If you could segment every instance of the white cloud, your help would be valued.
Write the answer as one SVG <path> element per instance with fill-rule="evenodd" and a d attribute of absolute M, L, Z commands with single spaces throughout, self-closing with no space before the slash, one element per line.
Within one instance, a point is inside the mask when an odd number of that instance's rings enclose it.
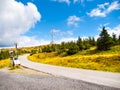
<path fill-rule="evenodd" d="M 73 32 L 71 31 L 67 31 L 67 34 L 72 36 L 73 34 Z"/>
<path fill-rule="evenodd" d="M 100 31 L 102 31 L 103 26 L 107 27 L 110 23 L 106 23 L 104 24 L 100 24 L 97 30 Z"/>
<path fill-rule="evenodd" d="M 26 47 L 31 46 L 35 46 L 40 45 L 40 41 L 36 40 L 36 38 L 34 37 L 22 36 L 23 37 L 19 37 L 19 39 L 15 40 L 19 43 L 18 44 L 19 47 L 28 46 Z"/>
<path fill-rule="evenodd" d="M 63 3 L 67 3 L 69 5 L 70 4 L 70 0 L 50 0 L 53 1 Z"/>
<path fill-rule="evenodd" d="M 120 3 L 117 1 L 112 2 L 110 5 L 110 3 L 106 3 L 98 5 L 98 7 L 94 9 L 89 13 L 86 13 L 91 17 L 97 16 L 96 17 L 98 16 L 99 17 L 106 17 L 106 15 L 115 10 L 119 10 L 120 8 Z"/>
<path fill-rule="evenodd" d="M 113 1 L 115 2 L 111 3 L 111 5 L 109 5 L 108 9 L 105 11 L 108 13 L 112 12 L 110 11 L 119 10 L 120 8 L 120 3 L 117 1 Z"/>
<path fill-rule="evenodd" d="M 88 2 L 95 1 L 93 0 L 73 0 L 74 5 L 76 3 L 82 3 L 80 4 L 84 5 L 85 1 Z"/>
<path fill-rule="evenodd" d="M 67 20 L 67 25 L 71 26 L 72 25 L 76 27 L 78 26 L 78 23 L 82 20 L 80 18 L 74 15 L 73 16 L 69 16 Z"/>
<path fill-rule="evenodd" d="M 32 37 L 24 36 L 25 33 L 31 29 L 29 28 L 33 28 L 36 22 L 40 20 L 41 18 L 41 16 L 37 9 L 37 8 L 34 4 L 30 3 L 27 3 L 27 5 L 25 5 L 20 2 L 18 2 L 14 0 L 2 0 L 0 3 L 0 46 L 7 46 L 11 45 L 15 42 L 18 42 L 20 46 L 29 45 L 33 45 L 37 43 L 37 44 L 39 43 L 36 39 L 35 41 L 35 36 L 34 38 Z"/>
<path fill-rule="evenodd" d="M 108 2 L 103 4 L 98 5 L 99 8 L 104 9 L 106 9 L 104 8 L 110 4 Z"/>
<path fill-rule="evenodd" d="M 73 41 L 77 41 L 78 38 L 71 37 L 69 38 L 63 38 L 57 41 L 56 42 L 56 43 L 67 42 Z"/>
<path fill-rule="evenodd" d="M 118 25 L 117 26 L 113 28 L 107 27 L 105 28 L 107 29 L 109 34 L 112 36 L 113 33 L 116 34 L 117 38 L 120 34 L 120 24 Z"/>
<path fill-rule="evenodd" d="M 72 36 L 73 34 L 73 32 L 69 30 L 63 31 L 61 30 L 53 29 L 51 30 L 52 33 L 52 30 L 53 30 L 54 34 L 54 36 L 61 37 Z"/>
<path fill-rule="evenodd" d="M 41 39 L 40 42 L 39 46 L 40 45 L 45 45 L 50 44 L 50 41 L 48 40 Z"/>
<path fill-rule="evenodd" d="M 53 29 L 52 28 L 51 33 L 53 31 L 55 33 L 59 33 L 60 31 L 61 30 Z"/>
<path fill-rule="evenodd" d="M 83 0 L 73 0 L 73 3 L 83 3 L 85 1 Z"/>

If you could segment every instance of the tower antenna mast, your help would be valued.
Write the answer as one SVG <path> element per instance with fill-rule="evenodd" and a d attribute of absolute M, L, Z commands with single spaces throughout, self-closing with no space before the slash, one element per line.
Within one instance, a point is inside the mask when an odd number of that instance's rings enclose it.
<path fill-rule="evenodd" d="M 54 44 L 54 30 L 52 28 L 52 40 L 51 44 Z"/>

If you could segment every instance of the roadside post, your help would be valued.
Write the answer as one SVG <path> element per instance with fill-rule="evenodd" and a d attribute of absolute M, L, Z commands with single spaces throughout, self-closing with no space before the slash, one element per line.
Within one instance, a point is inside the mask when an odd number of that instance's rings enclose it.
<path fill-rule="evenodd" d="M 17 47 L 17 43 L 15 43 L 15 55 L 14 60 L 13 60 L 15 65 L 20 65 L 20 61 L 18 59 L 18 52 Z"/>
<path fill-rule="evenodd" d="M 14 54 L 13 50 L 10 50 L 10 58 L 12 66 L 14 67 Z"/>

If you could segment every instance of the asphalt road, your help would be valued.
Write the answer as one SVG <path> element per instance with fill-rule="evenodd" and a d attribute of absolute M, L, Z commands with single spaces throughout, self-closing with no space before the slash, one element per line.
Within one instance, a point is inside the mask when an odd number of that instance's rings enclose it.
<path fill-rule="evenodd" d="M 86 82 L 80 80 L 76 80 L 63 77 L 59 76 L 47 75 L 35 75 L 29 74 L 31 75 L 17 74 L 9 73 L 1 72 L 0 70 L 0 90 L 120 90 L 120 89 L 115 88 L 101 85 L 94 84 Z"/>
<path fill-rule="evenodd" d="M 87 82 L 96 84 L 100 85 L 104 85 L 106 86 L 118 88 L 120 89 L 120 73 L 103 72 L 101 71 L 92 70 L 80 69 L 74 68 L 64 67 L 56 66 L 45 64 L 37 63 L 29 61 L 27 58 L 28 55 L 22 55 L 24 56 L 20 56 L 19 59 L 21 63 L 21 65 L 32 69 L 35 70 L 40 71 L 54 75 L 61 76 L 72 79 L 81 80 Z"/>

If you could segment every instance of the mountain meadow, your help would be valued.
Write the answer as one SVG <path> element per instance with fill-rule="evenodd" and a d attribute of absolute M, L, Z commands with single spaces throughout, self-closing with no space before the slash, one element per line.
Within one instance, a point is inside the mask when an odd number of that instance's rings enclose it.
<path fill-rule="evenodd" d="M 30 54 L 28 57 L 29 60 L 35 62 L 47 64 L 59 66 L 70 67 L 75 68 L 86 69 L 103 71 L 114 72 L 119 72 L 120 74 L 120 35 L 117 37 L 114 33 L 112 34 L 114 35 L 110 36 L 104 26 L 98 38 L 96 41 L 94 37 L 89 37 L 85 39 L 83 39 L 80 37 L 79 36 L 77 41 L 63 42 L 60 43 L 62 44 L 52 44 L 33 47 L 29 47 L 19 48 L 17 50 L 17 54 L 19 55 L 26 54 Z M 9 52 L 12 49 L 14 52 L 14 53 L 16 52 L 15 48 L 11 48 L 11 49 L 1 49 L 0 52 L 0 68 L 3 67 L 10 65 Z M 15 53 L 14 56 L 16 55 Z"/>
<path fill-rule="evenodd" d="M 106 71 L 113 72 L 120 72 L 120 46 L 115 46 L 111 47 L 111 50 L 105 51 L 96 51 L 96 47 L 91 47 L 90 49 L 82 51 L 73 55 L 67 56 L 63 56 L 59 55 L 56 53 L 55 52 L 43 53 L 34 54 L 28 57 L 28 59 L 34 62 L 42 63 L 47 64 L 55 65 L 60 66 L 70 67 L 77 68 L 87 69 L 96 70 Z"/>

